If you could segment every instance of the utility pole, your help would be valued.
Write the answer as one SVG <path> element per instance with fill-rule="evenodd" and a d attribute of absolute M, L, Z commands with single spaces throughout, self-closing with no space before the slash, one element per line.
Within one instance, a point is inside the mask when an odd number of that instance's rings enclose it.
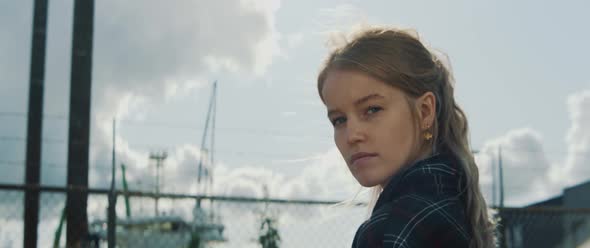
<path fill-rule="evenodd" d="M 150 160 L 155 160 L 156 164 L 156 182 L 155 189 L 156 193 L 155 202 L 155 212 L 156 216 L 159 216 L 159 212 L 158 205 L 160 190 L 159 176 L 160 172 L 160 168 L 163 164 L 164 160 L 168 157 L 166 152 L 161 152 L 159 153 L 151 153 L 150 156 Z"/>
<path fill-rule="evenodd" d="M 500 247 L 504 248 L 508 246 L 506 237 L 506 233 L 512 229 L 509 225 L 509 221 L 503 212 L 504 210 L 504 190 L 503 175 L 502 152 L 502 148 L 500 144 L 498 147 L 498 162 L 499 180 L 500 192 L 499 201 L 500 201 L 498 210 L 501 220 L 500 229 L 499 227 L 500 235 Z"/>
<path fill-rule="evenodd" d="M 112 163 L 111 180 L 111 184 L 109 193 L 108 220 L 107 230 L 108 234 L 108 248 L 114 248 L 116 243 L 116 199 L 117 197 L 115 191 L 116 169 L 115 170 L 116 158 L 116 122 L 117 121 L 113 120 L 113 136 Z"/>
<path fill-rule="evenodd" d="M 498 188 L 497 182 L 498 178 L 497 180 L 497 164 L 496 160 L 494 156 L 491 156 L 491 160 L 492 182 L 492 206 L 497 206 L 497 186 Z"/>
<path fill-rule="evenodd" d="M 216 112 L 213 112 L 214 108 L 217 86 L 217 82 L 216 80 L 213 84 L 212 95 L 210 101 L 206 119 L 205 124 L 205 126 L 202 138 L 201 149 L 201 153 L 205 148 L 207 138 L 209 123 L 210 123 L 212 112 L 214 116 Z M 202 175 L 203 173 L 203 162 L 208 163 L 206 162 L 210 162 L 207 157 L 207 161 L 203 161 L 202 157 L 201 155 L 199 161 L 198 170 L 197 183 L 200 184 Z M 213 133 L 212 138 L 214 138 L 214 134 Z M 214 126 L 214 122 L 213 120 L 213 124 Z"/>
<path fill-rule="evenodd" d="M 44 81 L 45 67 L 46 41 L 48 2 L 47 0 L 35 0 L 34 5 L 32 36 L 31 50 L 28 115 L 27 124 L 26 165 L 25 181 L 29 188 L 25 191 L 24 208 L 24 247 L 37 247 L 39 211 L 39 192 L 38 187 L 40 183 L 41 151 L 42 153 L 41 145 L 43 114 Z"/>
<path fill-rule="evenodd" d="M 217 81 L 215 81 L 214 84 L 214 93 L 212 101 L 212 106 L 213 112 L 211 120 L 212 124 L 211 131 L 211 138 L 210 157 L 209 155 L 210 163 L 208 176 L 209 178 L 210 192 L 213 193 L 213 180 L 214 162 L 214 158 L 215 136 L 215 127 L 216 113 L 217 91 Z"/>
<path fill-rule="evenodd" d="M 502 149 L 501 144 L 498 148 L 498 163 L 499 175 L 500 193 L 500 207 L 504 207 L 504 190 L 503 173 L 502 154 Z"/>
<path fill-rule="evenodd" d="M 205 182 L 205 194 L 209 190 L 213 191 L 212 187 L 213 183 L 212 176 L 213 170 L 212 166 L 213 166 L 214 141 L 215 137 L 214 128 L 215 130 L 216 101 L 217 81 L 214 81 L 210 100 L 205 123 L 205 127 L 203 133 L 200 151 L 199 161 L 198 165 L 197 186 L 197 191 L 201 191 L 201 179 L 204 175 L 209 178 L 208 182 Z M 211 156 L 209 156 L 209 151 L 206 147 L 207 138 L 209 126 L 211 121 L 212 128 L 210 140 L 210 148 Z M 197 201 L 196 206 L 199 207 L 201 206 L 201 201 L 200 197 Z M 211 188 L 206 187 L 211 184 Z"/>
<path fill-rule="evenodd" d="M 83 247 L 88 233 L 87 202 L 88 190 L 88 172 L 91 101 L 92 62 L 94 7 L 94 0 L 85 0 L 83 1 L 74 1 L 73 26 L 73 35 L 71 59 L 71 77 L 69 111 L 68 150 L 68 160 L 67 181 L 68 189 L 66 202 L 67 230 L 66 247 Z"/>

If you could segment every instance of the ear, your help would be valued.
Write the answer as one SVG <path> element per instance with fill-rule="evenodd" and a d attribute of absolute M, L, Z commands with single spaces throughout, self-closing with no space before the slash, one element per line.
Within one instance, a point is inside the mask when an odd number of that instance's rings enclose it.
<path fill-rule="evenodd" d="M 430 91 L 425 93 L 421 96 L 417 98 L 417 105 L 420 123 L 420 130 L 424 131 L 432 127 L 434 120 L 436 117 L 436 96 Z"/>

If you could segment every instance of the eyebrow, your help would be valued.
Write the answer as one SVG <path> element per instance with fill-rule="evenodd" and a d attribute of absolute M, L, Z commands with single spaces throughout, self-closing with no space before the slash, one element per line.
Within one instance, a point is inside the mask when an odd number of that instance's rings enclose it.
<path fill-rule="evenodd" d="M 357 106 L 362 104 L 372 99 L 380 99 L 384 98 L 383 96 L 377 93 L 373 93 L 358 99 L 354 102 L 354 105 Z M 328 117 L 338 111 L 337 109 L 333 109 L 328 111 Z"/>

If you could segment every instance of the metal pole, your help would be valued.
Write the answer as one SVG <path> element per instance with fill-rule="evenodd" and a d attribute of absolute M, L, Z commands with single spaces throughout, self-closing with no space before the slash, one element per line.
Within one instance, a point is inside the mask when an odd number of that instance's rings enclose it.
<path fill-rule="evenodd" d="M 68 161 L 67 184 L 71 187 L 88 188 L 88 170 L 91 102 L 92 57 L 93 39 L 94 0 L 83 0 L 74 2 L 73 25 L 73 38 L 72 45 L 70 103 L 68 149 Z M 70 190 L 67 194 L 66 206 L 67 226 L 67 239 L 66 247 L 79 247 L 84 246 L 88 234 L 87 201 L 88 192 L 84 190 Z"/>
<path fill-rule="evenodd" d="M 116 231 L 115 233 L 116 227 L 116 197 L 115 188 L 116 172 L 115 168 L 116 160 L 116 122 L 117 121 L 113 120 L 113 138 L 112 161 L 111 184 L 109 195 L 108 218 L 108 223 L 107 227 L 108 235 L 108 248 L 114 248 L 116 243 Z"/>
<path fill-rule="evenodd" d="M 500 191 L 499 202 L 500 200 L 499 212 L 501 220 L 500 224 L 500 243 L 501 247 L 507 247 L 507 243 L 508 241 L 506 237 L 507 232 L 511 230 L 511 227 L 508 226 L 510 222 L 507 218 L 506 214 L 504 211 L 504 191 L 503 174 L 502 153 L 501 144 L 498 148 L 498 159 L 499 181 Z"/>
<path fill-rule="evenodd" d="M 215 96 L 217 81 L 215 81 L 213 85 L 212 93 L 210 101 L 206 118 L 205 126 L 202 138 L 201 148 L 201 152 L 202 152 L 205 146 L 207 137 L 207 133 L 210 120 L 211 113 L 212 111 L 212 107 Z M 203 163 L 202 154 L 201 154 L 199 159 L 198 170 L 197 183 L 199 184 L 201 180 L 203 168 Z"/>
<path fill-rule="evenodd" d="M 213 193 L 213 177 L 214 157 L 215 135 L 215 125 L 216 113 L 217 91 L 217 81 L 215 81 L 214 84 L 214 90 L 212 102 L 213 114 L 212 118 L 211 137 L 210 160 L 209 177 L 209 182 L 211 186 L 210 191 L 211 189 L 211 193 Z"/>
<path fill-rule="evenodd" d="M 156 187 L 155 208 L 155 215 L 159 217 L 159 212 L 158 205 L 160 190 L 159 179 L 160 167 L 162 166 L 163 162 L 167 157 L 167 152 L 163 151 L 165 152 L 158 153 L 154 153 L 150 154 L 150 159 L 156 161 L 156 182 L 155 189 Z"/>
<path fill-rule="evenodd" d="M 122 178 L 123 189 L 125 194 L 124 200 L 125 199 L 126 213 L 126 217 L 128 220 L 131 216 L 131 213 L 129 200 L 129 196 L 127 193 L 129 192 L 126 177 L 126 166 L 123 164 L 121 164 Z"/>
<path fill-rule="evenodd" d="M 157 160 L 156 165 L 156 194 L 157 196 L 160 194 L 160 185 L 159 181 L 160 167 L 160 160 Z M 156 216 L 159 216 L 159 198 L 157 197 L 155 200 L 155 210 Z"/>
<path fill-rule="evenodd" d="M 500 207 L 504 207 L 504 191 L 503 172 L 502 153 L 502 149 L 500 145 L 498 148 L 498 155 L 499 159 L 498 163 L 499 167 L 499 177 L 500 183 L 499 181 L 500 187 Z"/>
<path fill-rule="evenodd" d="M 491 156 L 492 161 L 491 165 L 492 177 L 492 206 L 497 206 L 497 165 L 496 160 L 494 156 Z"/>
<path fill-rule="evenodd" d="M 34 5 L 33 23 L 31 53 L 30 70 L 30 79 L 27 133 L 26 158 L 26 170 L 25 181 L 27 185 L 39 185 L 40 179 L 42 125 L 43 117 L 44 79 L 45 65 L 48 0 L 35 0 Z M 25 191 L 24 208 L 24 247 L 37 247 L 39 212 L 39 203 L 40 193 L 38 189 L 30 189 Z"/>

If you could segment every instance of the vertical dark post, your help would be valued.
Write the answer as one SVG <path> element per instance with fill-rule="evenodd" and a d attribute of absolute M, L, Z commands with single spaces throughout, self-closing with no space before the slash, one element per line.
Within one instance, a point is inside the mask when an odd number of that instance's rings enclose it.
<path fill-rule="evenodd" d="M 108 218 L 107 232 L 108 242 L 108 248 L 114 248 L 116 243 L 116 231 L 115 233 L 116 227 L 116 199 L 115 186 L 116 172 L 115 168 L 116 160 L 116 123 L 113 119 L 113 141 L 112 158 L 111 185 L 109 195 Z"/>
<path fill-rule="evenodd" d="M 511 230 L 511 227 L 509 226 L 510 220 L 508 220 L 507 214 L 504 210 L 504 190 L 503 173 L 502 152 L 501 145 L 498 148 L 498 167 L 500 192 L 499 201 L 499 207 L 498 209 L 501 220 L 500 221 L 500 226 L 499 230 L 500 234 L 500 246 L 503 248 L 507 247 L 507 243 L 508 241 L 506 237 L 507 232 Z"/>
<path fill-rule="evenodd" d="M 500 187 L 500 207 L 504 207 L 504 191 L 503 172 L 502 153 L 502 148 L 503 147 L 499 146 L 498 151 L 499 163 L 498 161 L 499 169 L 499 177 L 500 183 L 499 181 Z"/>
<path fill-rule="evenodd" d="M 91 81 L 93 34 L 94 0 L 79 0 L 74 2 L 74 9 L 71 78 L 70 107 L 68 151 L 68 169 L 67 180 L 69 188 L 66 204 L 67 214 L 67 247 L 82 247 L 88 234 L 87 209 L 88 165 L 91 101 Z"/>
<path fill-rule="evenodd" d="M 164 152 L 158 153 L 154 153 L 150 154 L 150 160 L 155 160 L 156 162 L 156 182 L 155 189 L 156 193 L 155 200 L 155 216 L 159 216 L 159 212 L 158 205 L 160 190 L 159 176 L 160 168 L 163 164 L 163 161 L 167 158 L 167 154 L 164 150 Z"/>
<path fill-rule="evenodd" d="M 24 208 L 24 247 L 37 247 L 39 208 L 39 200 L 40 194 L 38 188 L 40 181 L 41 144 L 42 132 L 43 111 L 44 81 L 46 44 L 48 0 L 35 0 L 34 6 L 30 69 L 30 79 L 27 133 L 26 158 L 26 174 L 25 182 L 29 187 L 25 193 Z"/>
<path fill-rule="evenodd" d="M 498 206 L 497 201 L 497 167 L 496 160 L 494 156 L 492 156 L 491 170 L 492 172 L 492 206 L 496 207 Z"/>
<path fill-rule="evenodd" d="M 506 234 L 509 229 L 508 224 L 507 214 L 504 210 L 503 208 L 498 208 L 498 213 L 500 220 L 499 226 L 497 228 L 498 248 L 507 248 L 507 239 Z"/>

